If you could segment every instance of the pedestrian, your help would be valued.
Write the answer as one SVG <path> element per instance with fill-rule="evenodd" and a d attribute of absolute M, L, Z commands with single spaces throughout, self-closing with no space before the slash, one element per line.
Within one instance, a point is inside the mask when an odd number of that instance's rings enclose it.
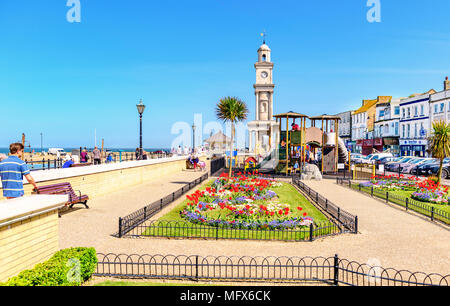
<path fill-rule="evenodd" d="M 25 177 L 29 183 L 33 185 L 34 189 L 38 189 L 36 183 L 31 175 L 27 165 L 22 159 L 24 155 L 24 145 L 21 143 L 14 143 L 10 145 L 10 156 L 2 161 L 0 164 L 0 177 L 2 181 L 3 195 L 6 199 L 11 199 L 18 198 L 24 196 L 23 177 Z"/>
<path fill-rule="evenodd" d="M 80 155 L 80 163 L 87 163 L 89 158 L 88 155 L 87 150 L 85 149 L 83 149 Z"/>
<path fill-rule="evenodd" d="M 99 149 L 98 149 L 96 145 L 93 151 L 93 155 L 94 165 L 98 165 L 101 164 L 101 153 Z"/>
<path fill-rule="evenodd" d="M 141 158 L 140 153 L 140 149 L 138 148 L 136 148 L 135 154 L 136 160 L 140 160 L 140 156 Z"/>
<path fill-rule="evenodd" d="M 74 163 L 74 162 L 71 155 L 69 154 L 67 154 L 65 158 L 65 163 L 64 163 L 62 168 L 67 168 L 71 167 Z"/>

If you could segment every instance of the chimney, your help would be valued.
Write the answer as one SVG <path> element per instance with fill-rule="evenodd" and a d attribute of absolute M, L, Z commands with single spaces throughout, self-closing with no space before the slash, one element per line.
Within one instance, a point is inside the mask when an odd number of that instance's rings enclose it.
<path fill-rule="evenodd" d="M 450 81 L 448 80 L 448 76 L 447 76 L 445 81 L 444 84 L 444 91 L 450 90 Z"/>

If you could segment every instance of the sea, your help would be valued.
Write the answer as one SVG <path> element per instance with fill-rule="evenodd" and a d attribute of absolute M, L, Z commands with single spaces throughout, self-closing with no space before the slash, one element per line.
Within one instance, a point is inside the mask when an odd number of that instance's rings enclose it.
<path fill-rule="evenodd" d="M 114 152 L 135 152 L 137 148 L 104 148 L 104 150 L 110 150 Z M 146 152 L 150 152 L 161 151 L 170 152 L 170 148 L 143 148 Z M 41 148 L 31 148 L 27 147 L 26 149 L 25 147 L 25 152 L 32 152 L 33 150 L 37 153 L 41 153 Z M 0 148 L 0 153 L 8 155 L 9 153 L 9 148 Z M 69 153 L 73 150 L 78 150 L 81 148 L 79 147 L 77 148 L 63 148 L 64 151 Z M 43 153 L 44 152 L 48 152 L 48 148 L 42 148 Z M 94 149 L 92 148 L 88 148 L 87 147 L 88 151 L 92 151 Z"/>

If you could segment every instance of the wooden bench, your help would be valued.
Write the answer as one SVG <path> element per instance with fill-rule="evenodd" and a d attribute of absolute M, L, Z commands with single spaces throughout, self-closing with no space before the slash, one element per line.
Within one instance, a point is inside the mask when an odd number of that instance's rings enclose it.
<path fill-rule="evenodd" d="M 49 194 L 60 195 L 69 194 L 69 201 L 65 204 L 71 208 L 76 204 L 83 204 L 88 210 L 89 208 L 87 202 L 89 198 L 87 195 L 81 195 L 81 191 L 78 191 L 79 195 L 76 195 L 70 183 L 61 183 L 57 184 L 44 186 L 40 186 L 34 190 L 33 194 Z"/>

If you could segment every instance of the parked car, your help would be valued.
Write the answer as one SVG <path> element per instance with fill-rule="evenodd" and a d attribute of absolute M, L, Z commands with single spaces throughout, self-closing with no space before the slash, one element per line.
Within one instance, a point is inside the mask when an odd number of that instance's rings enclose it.
<path fill-rule="evenodd" d="M 408 162 L 410 160 L 414 158 L 415 157 L 403 157 L 398 160 L 397 161 L 386 164 L 385 167 L 386 171 L 397 172 L 398 172 L 399 165 L 402 163 Z"/>
<path fill-rule="evenodd" d="M 421 165 L 416 168 L 415 174 L 421 176 L 426 176 L 437 175 L 438 173 L 440 161 L 436 159 L 435 158 L 434 162 L 428 163 Z M 444 178 L 448 178 L 450 175 L 450 170 L 448 167 L 450 162 L 450 158 L 445 158 L 444 161 L 444 167 L 445 171 L 443 171 L 442 176 Z"/>
<path fill-rule="evenodd" d="M 360 163 L 360 161 L 365 157 L 362 154 L 358 153 L 351 153 L 350 158 L 352 163 Z"/>
<path fill-rule="evenodd" d="M 393 157 L 392 153 L 377 153 L 375 154 L 371 154 L 367 156 L 368 162 L 370 164 L 374 164 L 379 160 L 382 158 L 389 157 Z"/>
<path fill-rule="evenodd" d="M 376 164 L 383 164 L 383 165 L 388 163 L 391 162 L 392 162 L 398 158 L 392 157 L 383 157 L 376 161 Z"/>
<path fill-rule="evenodd" d="M 429 159 L 423 158 L 416 158 L 408 161 L 409 162 L 400 163 L 399 168 L 400 173 L 411 174 L 411 171 L 414 167 L 424 163 Z"/>
<path fill-rule="evenodd" d="M 63 150 L 65 149 L 59 148 L 49 148 L 47 153 L 50 155 L 58 155 L 63 156 L 67 153 Z"/>

